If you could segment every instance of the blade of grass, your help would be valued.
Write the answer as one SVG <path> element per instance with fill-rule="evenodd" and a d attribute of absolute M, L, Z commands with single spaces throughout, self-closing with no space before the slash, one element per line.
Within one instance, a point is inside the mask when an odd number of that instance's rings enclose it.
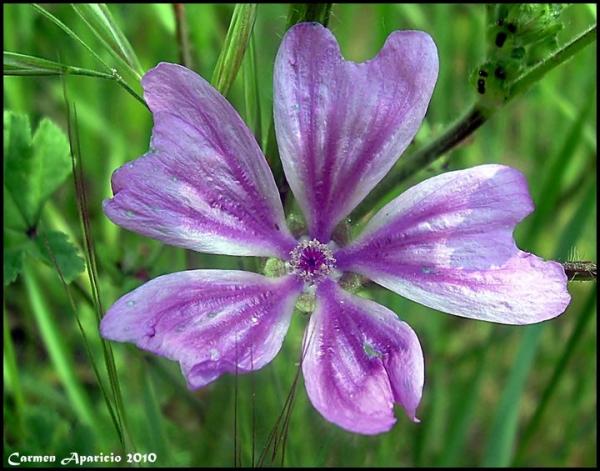
<path fill-rule="evenodd" d="M 588 179 L 586 191 L 579 206 L 568 223 L 560 238 L 556 249 L 557 253 L 562 255 L 566 260 L 571 249 L 574 245 L 573 241 L 577 240 L 578 234 L 586 225 L 590 219 L 596 215 L 597 189 L 597 182 L 595 174 L 588 174 Z"/>
<path fill-rule="evenodd" d="M 34 3 L 33 2 L 32 6 L 41 14 L 47 18 L 57 26 L 71 38 L 80 44 L 99 62 L 108 70 L 111 71 L 114 69 L 109 65 L 97 54 L 95 50 L 91 47 L 82 39 L 74 32 L 61 21 L 53 15 L 47 10 L 38 4 Z"/>
<path fill-rule="evenodd" d="M 560 357 L 538 403 L 534 412 L 521 437 L 515 459 L 514 464 L 520 463 L 526 454 L 527 448 L 540 426 L 541 421 L 553 395 L 565 372 L 569 361 L 572 357 L 582 337 L 589 322 L 596 311 L 595 308 L 597 296 L 597 288 L 595 285 L 589 295 L 581 310 L 578 314 L 578 321 L 566 344 Z"/>
<path fill-rule="evenodd" d="M 6 76 L 59 76 L 70 75 L 87 76 L 105 79 L 114 81 L 124 88 L 128 93 L 145 106 L 147 106 L 143 98 L 138 94 L 118 75 L 114 69 L 110 73 L 106 73 L 64 64 L 37 57 L 5 51 L 3 53 L 3 74 Z"/>
<path fill-rule="evenodd" d="M 595 106 L 595 85 L 590 94 L 591 98 L 584 104 L 576 119 L 571 126 L 562 146 L 558 148 L 558 150 L 549 160 L 545 166 L 545 169 L 541 169 L 541 181 L 540 188 L 544 188 L 544 192 L 540 190 L 536 208 L 529 221 L 528 243 L 530 245 L 537 235 L 541 234 L 541 227 L 545 222 L 552 221 L 551 215 L 556 207 L 560 196 L 560 186 L 555 183 L 560 181 L 568 166 L 572 155 L 574 155 L 580 145 L 583 141 L 582 137 L 589 114 Z"/>
<path fill-rule="evenodd" d="M 170 463 L 171 457 L 171 448 L 166 437 L 162 421 L 162 415 L 159 403 L 158 404 L 153 378 L 153 373 L 148 366 L 147 362 L 144 361 L 144 367 L 142 370 L 144 386 L 143 390 L 144 416 L 147 422 L 147 426 L 150 436 L 149 449 L 156 453 L 162 463 Z"/>
<path fill-rule="evenodd" d="M 519 404 L 527 380 L 537 352 L 543 330 L 543 324 L 537 324 L 524 327 L 519 349 L 514 360 L 514 366 L 511 370 L 498 407 L 495 416 L 481 465 L 485 467 L 504 467 L 509 465 L 512 457 L 519 418 Z"/>
<path fill-rule="evenodd" d="M 86 43 L 76 34 L 56 17 L 38 4 L 32 4 L 33 7 L 40 13 L 51 21 L 62 30 L 70 37 L 82 45 L 86 49 L 103 65 L 104 65 L 117 82 L 121 84 L 126 90 L 140 101 L 145 104 L 144 100 L 134 91 L 130 85 L 126 83 L 124 79 L 118 74 L 117 70 L 109 65 Z"/>
<path fill-rule="evenodd" d="M 75 319 L 82 338 L 86 353 L 102 394 L 110 416 L 118 436 L 118 438 L 124 450 L 126 448 L 123 429 L 118 417 L 115 413 L 112 402 L 109 397 L 101 375 L 92 352 L 91 346 L 86 333 L 84 329 L 80 318 L 71 292 L 69 286 L 66 282 L 56 258 L 46 238 L 43 242 L 51 258 L 64 289 L 71 308 L 72 314 Z"/>
<path fill-rule="evenodd" d="M 447 467 L 458 466 L 460 457 L 464 450 L 468 436 L 481 386 L 489 349 L 486 348 L 478 355 L 473 374 L 470 379 L 465 385 L 465 389 L 461 390 L 457 402 L 456 400 L 457 408 L 451 418 L 449 428 L 447 432 L 447 441 L 441 454 L 435 466 Z M 489 335 L 487 344 L 491 341 L 496 331 L 492 330 Z"/>
<path fill-rule="evenodd" d="M 89 279 L 92 290 L 92 298 L 94 302 L 96 318 L 99 326 L 103 313 L 98 282 L 97 268 L 89 216 L 87 198 L 85 189 L 77 118 L 75 106 L 68 100 L 66 84 L 63 80 L 63 91 L 67 112 L 68 133 L 76 194 L 76 198 L 84 239 L 84 252 Z M 125 449 L 135 448 L 129 429 L 113 353 L 111 345 L 99 335 L 108 376 L 116 412 L 125 437 Z"/>
<path fill-rule="evenodd" d="M 528 376 L 546 323 L 542 323 L 525 327 L 513 368 L 510 372 L 492 427 L 482 462 L 483 466 L 507 466 L 512 462 L 517 436 L 519 413 L 519 401 L 523 394 Z M 568 162 L 572 159 L 576 148 L 574 144 L 584 128 L 582 118 L 588 115 L 589 107 L 585 106 L 566 134 L 565 143 L 554 158 L 555 165 L 551 165 L 549 175 L 543 182 L 537 193 L 536 201 L 540 201 L 543 212 L 546 199 L 556 201 L 561 189 L 564 176 L 563 161 Z M 525 238 L 525 247 L 532 247 L 542 232 L 545 222 L 551 218 L 551 212 L 545 211 L 546 220 L 536 219 Z M 576 218 L 563 230 L 570 235 L 570 244 L 575 244 L 581 234 L 583 227 Z M 560 260 L 567 257 L 568 253 L 560 253 L 558 249 L 553 258 Z M 561 244 L 564 248 L 567 244 Z"/>
<path fill-rule="evenodd" d="M 242 63 L 256 19 L 256 12 L 257 8 L 256 4 L 236 4 L 225 40 L 224 44 L 216 64 L 211 82 L 225 97 L 227 95 Z"/>
<path fill-rule="evenodd" d="M 77 376 L 73 362 L 67 352 L 62 334 L 53 317 L 42 293 L 33 270 L 29 266 L 25 266 L 23 279 L 33 315 L 40 332 L 42 340 L 48 352 L 51 361 L 59 376 L 72 405 L 79 419 L 85 424 L 93 428 L 98 422 L 89 398 Z"/>
<path fill-rule="evenodd" d="M 75 11 L 105 47 L 111 55 L 126 66 L 136 77 L 139 80 L 144 72 L 133 49 L 123 33 L 114 20 L 106 4 L 70 4 Z"/>
<path fill-rule="evenodd" d="M 3 51 L 3 75 L 60 75 L 67 74 L 89 76 L 97 77 L 107 79 L 115 79 L 110 74 L 93 70 L 68 65 L 28 55 L 11 52 L 7 51 Z"/>

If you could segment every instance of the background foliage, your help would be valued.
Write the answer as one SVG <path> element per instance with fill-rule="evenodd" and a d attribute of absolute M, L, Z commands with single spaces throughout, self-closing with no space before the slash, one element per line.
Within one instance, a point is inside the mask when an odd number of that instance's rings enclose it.
<path fill-rule="evenodd" d="M 324 421 L 308 402 L 300 376 L 292 407 L 284 407 L 296 374 L 301 337 L 308 318 L 296 313 L 281 354 L 261 372 L 239 377 L 228 376 L 197 392 L 187 392 L 177 364 L 145 354 L 133 346 L 100 342 L 97 329 L 99 316 L 114 300 L 152 277 L 184 269 L 215 267 L 240 268 L 237 258 L 188 253 L 128 232 L 112 224 L 102 213 L 101 201 L 111 196 L 110 175 L 117 167 L 147 151 L 152 121 L 148 110 L 112 79 L 67 75 L 64 85 L 75 110 L 66 106 L 60 76 L 5 77 L 4 220 L 4 453 L 39 454 L 155 452 L 159 466 L 223 466 L 256 464 L 283 409 L 291 410 L 282 458 L 283 434 L 278 434 L 276 463 L 299 466 L 386 466 L 479 465 L 596 466 L 596 284 L 570 283 L 573 301 L 565 314 L 553 321 L 530 327 L 501 326 L 438 313 L 379 288 L 363 292 L 389 307 L 413 327 L 422 342 L 426 364 L 426 379 L 419 424 L 412 424 L 398 408 L 398 422 L 391 432 L 373 438 L 350 434 Z M 519 246 L 549 259 L 596 260 L 596 78 L 595 43 L 558 68 L 495 115 L 465 143 L 388 195 L 438 172 L 497 162 L 517 167 L 527 175 L 538 211 L 523 223 L 516 233 Z M 73 31 L 68 35 L 32 5 L 3 5 L 5 50 L 110 74 L 113 66 L 138 94 L 141 90 L 137 76 L 161 61 L 178 62 L 180 57 L 174 11 L 171 5 L 110 5 L 114 25 L 99 11 L 56 4 L 45 8 Z M 484 60 L 487 48 L 484 5 L 339 4 L 332 7 L 329 23 L 348 59 L 362 61 L 375 55 L 391 30 L 424 29 L 436 40 L 440 59 L 440 75 L 424 125 L 411 148 L 421 146 L 465 112 L 478 95 L 469 75 Z M 287 21 L 289 5 L 260 5 L 254 12 L 256 20 L 246 54 L 218 59 L 224 44 L 241 40 L 226 35 L 235 6 L 203 4 L 185 6 L 193 69 L 229 89 L 227 96 L 257 134 L 260 144 L 268 145 L 274 58 Z M 77 115 L 79 144 L 93 252 L 87 252 L 68 155 L 68 111 Z M 574 5 L 565 9 L 558 43 L 563 43 L 596 21 L 596 6 Z M 238 62 L 242 67 L 231 84 L 221 74 Z M 82 39 L 110 68 L 106 69 L 76 38 Z M 82 260 L 95 267 L 96 278 L 89 278 Z M 14 155 L 27 155 L 27 162 L 14 162 Z M 270 451 L 263 464 L 271 464 Z"/>

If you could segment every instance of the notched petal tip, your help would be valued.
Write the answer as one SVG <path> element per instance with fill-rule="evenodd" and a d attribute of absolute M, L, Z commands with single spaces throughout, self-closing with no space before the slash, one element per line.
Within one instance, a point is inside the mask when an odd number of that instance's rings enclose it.
<path fill-rule="evenodd" d="M 276 58 L 274 78 L 274 119 L 283 168 L 291 188 L 306 217 L 310 236 L 325 241 L 329 240 L 334 228 L 371 190 L 386 174 L 414 137 L 426 112 L 437 79 L 438 69 L 437 50 L 430 35 L 413 31 L 392 33 L 376 56 L 364 62 L 358 63 L 344 59 L 338 43 L 332 32 L 323 26 L 301 23 L 290 29 L 284 38 Z"/>
<path fill-rule="evenodd" d="M 190 389 L 197 389 L 213 381 L 224 373 L 244 373 L 260 369 L 272 360 L 279 351 L 288 328 L 295 301 L 301 289 L 295 281 L 285 278 L 273 280 L 254 273 L 224 270 L 192 270 L 160 276 L 148 282 L 117 300 L 101 321 L 100 330 L 102 336 L 110 340 L 135 343 L 139 348 L 179 362 Z"/>
<path fill-rule="evenodd" d="M 111 183 L 116 204 L 106 206 L 113 221 L 125 228 L 170 244 L 202 252 L 233 255 L 268 256 L 285 256 L 295 242 L 288 230 L 277 187 L 267 163 L 254 137 L 236 111 L 220 93 L 198 74 L 180 65 L 162 62 L 145 74 L 142 80 L 144 95 L 153 115 L 154 123 L 150 151 L 140 158 L 125 164 L 113 173 Z"/>
<path fill-rule="evenodd" d="M 438 175 L 410 188 L 383 208 L 371 219 L 358 239 L 335 254 L 340 269 L 356 272 L 405 297 L 440 311 L 460 316 L 504 324 L 532 324 L 555 317 L 564 311 L 570 300 L 563 267 L 522 251 L 516 246 L 513 235 L 514 227 L 529 214 L 534 207 L 525 177 L 520 171 L 506 166 L 489 164 Z"/>

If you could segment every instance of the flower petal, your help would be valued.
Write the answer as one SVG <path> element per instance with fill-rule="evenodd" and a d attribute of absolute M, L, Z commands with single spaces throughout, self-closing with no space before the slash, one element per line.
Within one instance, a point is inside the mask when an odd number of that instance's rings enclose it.
<path fill-rule="evenodd" d="M 269 168 L 254 138 L 235 110 L 218 91 L 195 73 L 179 65 L 162 63 L 144 75 L 142 82 L 147 102 L 153 113 L 154 123 L 150 152 L 139 159 L 126 164 L 114 173 L 112 181 L 114 197 L 104 202 L 104 210 L 112 221 L 126 228 L 171 244 L 199 251 L 233 255 L 286 256 L 296 243 L 287 228 L 278 191 Z"/>
<path fill-rule="evenodd" d="M 279 351 L 288 328 L 295 301 L 302 288 L 295 278 L 289 277 L 274 279 L 248 272 L 221 270 L 192 270 L 162 276 L 150 281 L 122 297 L 112 307 L 101 321 L 101 335 L 107 339 L 124 342 L 132 342 L 143 349 L 179 362 L 190 388 L 199 388 L 211 382 L 224 373 L 243 373 L 259 369 L 272 360 Z"/>
<path fill-rule="evenodd" d="M 276 59 L 274 78 L 274 118 L 283 167 L 289 183 L 307 219 L 311 236 L 327 243 L 333 229 L 370 191 L 386 174 L 414 137 L 425 114 L 437 78 L 438 62 L 436 47 L 428 33 L 416 31 L 398 31 L 391 34 L 376 57 L 361 64 L 343 60 L 336 40 L 330 31 L 317 23 L 301 23 L 290 29 L 284 38 Z"/>
<path fill-rule="evenodd" d="M 396 421 L 393 411 L 394 402 L 400 403 L 413 421 L 417 421 L 415 413 L 421 397 L 424 377 L 424 365 L 421 347 L 414 331 L 391 311 L 377 303 L 351 295 L 329 279 L 319 285 L 317 292 L 317 304 L 305 336 L 306 348 L 302 364 L 307 392 L 314 407 L 328 420 L 349 431 L 365 434 L 376 434 L 389 430 Z"/>
<path fill-rule="evenodd" d="M 483 165 L 466 170 L 450 172 L 429 179 L 403 193 L 376 214 L 356 241 L 336 253 L 338 268 L 363 274 L 383 286 L 412 300 L 441 311 L 461 316 L 507 324 L 529 324 L 555 317 L 564 312 L 570 301 L 565 272 L 559 263 L 546 261 L 517 249 L 512 234 L 515 225 L 534 209 L 525 178 L 518 170 L 501 165 Z"/>

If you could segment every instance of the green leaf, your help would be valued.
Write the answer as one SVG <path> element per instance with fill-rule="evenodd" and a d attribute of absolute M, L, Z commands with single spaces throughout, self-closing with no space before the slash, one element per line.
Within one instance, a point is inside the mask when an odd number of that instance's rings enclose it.
<path fill-rule="evenodd" d="M 16 280 L 17 276 L 22 272 L 23 266 L 24 251 L 19 248 L 6 250 L 5 249 L 3 262 L 4 266 L 4 286 L 7 286 Z"/>
<path fill-rule="evenodd" d="M 225 43 L 216 64 L 212 79 L 212 83 L 223 95 L 227 95 L 241 65 L 253 28 L 256 18 L 256 4 L 236 4 L 228 31 L 226 36 Z"/>
<path fill-rule="evenodd" d="M 53 268 L 57 266 L 65 281 L 68 283 L 74 280 L 78 275 L 84 271 L 85 267 L 84 261 L 80 256 L 77 249 L 68 239 L 67 235 L 58 231 L 50 231 L 46 232 L 42 232 L 36 236 L 34 255 Z"/>
<path fill-rule="evenodd" d="M 124 34 L 115 22 L 106 4 L 72 4 L 73 8 L 82 19 L 111 54 L 116 58 L 122 61 L 139 77 L 143 70 L 133 49 Z"/>
<path fill-rule="evenodd" d="M 3 261 L 4 269 L 4 286 L 7 286 L 16 280 L 17 276 L 22 272 L 24 257 L 31 245 L 31 241 L 27 236 L 24 228 L 16 229 L 7 226 L 5 219 L 4 236 L 4 257 Z M 5 203 L 11 200 L 10 196 L 5 199 Z M 6 215 L 6 206 L 5 213 Z"/>
<path fill-rule="evenodd" d="M 60 186 L 71 171 L 68 141 L 63 132 L 47 118 L 43 118 L 32 139 L 29 121 L 26 115 L 5 111 L 4 116 L 4 167 L 5 177 L 4 184 L 29 227 L 36 227 L 43 204 L 48 197 Z"/>

